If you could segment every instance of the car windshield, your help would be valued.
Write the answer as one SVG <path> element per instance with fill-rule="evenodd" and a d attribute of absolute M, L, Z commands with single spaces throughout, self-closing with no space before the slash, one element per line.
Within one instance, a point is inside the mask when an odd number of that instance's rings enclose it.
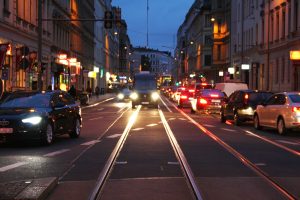
<path fill-rule="evenodd" d="M 293 103 L 300 103 L 300 95 L 298 94 L 293 94 L 288 96 L 290 97 L 290 98 Z"/>
<path fill-rule="evenodd" d="M 218 98 L 222 98 L 224 97 L 224 93 L 220 92 L 222 91 L 216 90 L 202 90 L 201 95 L 203 97 L 207 97 Z"/>
<path fill-rule="evenodd" d="M 49 107 L 50 105 L 50 96 L 48 95 L 43 94 L 39 93 L 14 93 L 16 94 L 11 94 L 5 98 L 1 104 L 0 103 L 0 108 L 15 107 L 38 107 L 42 108 Z"/>
<path fill-rule="evenodd" d="M 156 82 L 151 80 L 143 79 L 145 80 L 138 79 L 140 80 L 136 81 L 135 85 L 135 89 L 138 90 L 156 90 Z"/>
<path fill-rule="evenodd" d="M 270 92 L 252 92 L 254 93 L 250 93 L 249 96 L 249 101 L 252 102 L 259 103 L 263 102 L 271 96 L 273 94 Z"/>
<path fill-rule="evenodd" d="M 208 84 L 198 84 L 200 85 L 196 85 L 196 90 L 207 89 L 211 89 L 212 87 L 212 85 Z"/>

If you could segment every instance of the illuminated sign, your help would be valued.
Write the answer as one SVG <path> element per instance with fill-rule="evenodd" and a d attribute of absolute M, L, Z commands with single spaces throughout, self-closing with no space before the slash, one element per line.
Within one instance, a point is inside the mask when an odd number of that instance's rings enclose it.
<path fill-rule="evenodd" d="M 242 70 L 249 70 L 250 69 L 250 65 L 248 64 L 242 64 L 241 67 Z"/>
<path fill-rule="evenodd" d="M 300 51 L 290 51 L 290 60 L 300 60 Z"/>
<path fill-rule="evenodd" d="M 93 70 L 95 73 L 99 73 L 99 67 L 95 67 L 94 65 L 94 70 Z"/>
<path fill-rule="evenodd" d="M 234 68 L 233 67 L 229 67 L 228 70 L 228 71 L 230 74 L 234 74 Z"/>
<path fill-rule="evenodd" d="M 223 71 L 219 71 L 219 76 L 224 76 L 224 72 Z"/>
<path fill-rule="evenodd" d="M 88 77 L 91 78 L 96 78 L 96 74 L 97 76 L 96 72 L 92 71 L 89 71 L 88 73 Z"/>

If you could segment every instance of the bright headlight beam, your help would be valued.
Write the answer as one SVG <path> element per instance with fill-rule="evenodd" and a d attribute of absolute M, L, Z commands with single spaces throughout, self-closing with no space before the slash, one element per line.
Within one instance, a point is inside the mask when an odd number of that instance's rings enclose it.
<path fill-rule="evenodd" d="M 39 116 L 33 116 L 35 117 L 31 117 L 23 119 L 22 120 L 23 123 L 29 123 L 35 125 L 39 124 L 41 122 L 42 118 Z"/>
<path fill-rule="evenodd" d="M 159 94 L 156 92 L 154 92 L 151 94 L 151 98 L 156 101 L 157 100 L 159 99 Z"/>
<path fill-rule="evenodd" d="M 134 92 L 130 95 L 130 98 L 134 100 L 138 98 L 138 94 Z"/>

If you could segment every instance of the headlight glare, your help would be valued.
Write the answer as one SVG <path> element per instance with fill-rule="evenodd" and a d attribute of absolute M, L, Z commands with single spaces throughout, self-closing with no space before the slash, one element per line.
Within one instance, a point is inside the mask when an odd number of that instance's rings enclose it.
<path fill-rule="evenodd" d="M 38 116 L 33 116 L 35 117 L 31 117 L 23 119 L 22 120 L 23 123 L 29 123 L 33 125 L 37 125 L 38 124 L 42 121 L 42 117 Z"/>
<path fill-rule="evenodd" d="M 159 99 L 159 94 L 157 92 L 153 92 L 151 95 L 152 99 L 156 101 L 157 100 Z"/>
<path fill-rule="evenodd" d="M 138 98 L 138 94 L 134 92 L 132 94 L 131 92 L 130 98 L 134 100 L 136 100 Z"/>
<path fill-rule="evenodd" d="M 118 99 L 124 99 L 124 94 L 120 93 L 118 95 Z"/>

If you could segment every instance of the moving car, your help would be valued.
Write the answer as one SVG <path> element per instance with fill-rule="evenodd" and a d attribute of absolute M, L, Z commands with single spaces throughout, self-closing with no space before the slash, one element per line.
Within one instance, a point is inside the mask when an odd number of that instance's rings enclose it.
<path fill-rule="evenodd" d="M 177 101 L 177 106 L 178 108 L 189 107 L 191 106 L 190 100 L 193 98 L 193 92 L 190 91 L 185 89 L 186 90 L 182 90 L 180 93 L 179 97 Z"/>
<path fill-rule="evenodd" d="M 233 119 L 235 125 L 240 125 L 242 122 L 249 121 L 253 120 L 254 112 L 256 109 L 256 107 L 270 97 L 273 93 L 265 91 L 243 90 L 238 90 L 231 94 L 226 102 L 222 105 L 220 114 L 221 120 L 222 124 L 223 123 L 228 119 Z"/>
<path fill-rule="evenodd" d="M 223 102 L 225 97 L 224 93 L 219 90 L 213 89 L 203 89 L 198 93 L 194 96 L 196 97 L 191 100 L 191 113 L 201 112 L 202 111 L 206 111 L 218 113 L 220 112 L 221 106 Z"/>
<path fill-rule="evenodd" d="M 131 91 L 128 87 L 124 87 L 126 88 L 121 89 L 119 93 L 117 95 L 118 100 L 120 101 L 129 100 L 130 98 Z"/>
<path fill-rule="evenodd" d="M 214 88 L 226 93 L 227 96 L 229 96 L 234 92 L 238 90 L 246 90 L 248 89 L 248 85 L 246 83 L 232 82 L 224 82 L 222 83 L 216 83 Z"/>
<path fill-rule="evenodd" d="M 263 127 L 268 127 L 277 129 L 278 133 L 282 135 L 287 133 L 289 129 L 300 129 L 300 92 L 285 92 L 283 93 L 279 93 L 275 94 L 269 98 L 266 102 L 261 105 L 258 105 L 256 110 L 254 114 L 254 126 L 256 129 L 260 129 Z"/>
<path fill-rule="evenodd" d="M 159 95 L 157 91 L 157 82 L 154 74 L 152 74 L 147 71 L 145 71 L 135 74 L 134 79 L 133 87 L 133 91 L 130 96 L 132 103 L 132 108 L 134 109 L 136 105 L 147 105 L 152 106 L 158 109 Z"/>
<path fill-rule="evenodd" d="M 21 140 L 28 139 L 37 140 L 44 144 L 48 145 L 52 143 L 55 136 L 68 133 L 72 139 L 80 136 L 82 121 L 80 107 L 75 102 L 73 98 L 68 93 L 61 91 L 35 92 L 29 91 L 21 91 L 19 92 L 13 92 L 6 97 L 0 104 L 0 138 L 10 140 Z"/>

